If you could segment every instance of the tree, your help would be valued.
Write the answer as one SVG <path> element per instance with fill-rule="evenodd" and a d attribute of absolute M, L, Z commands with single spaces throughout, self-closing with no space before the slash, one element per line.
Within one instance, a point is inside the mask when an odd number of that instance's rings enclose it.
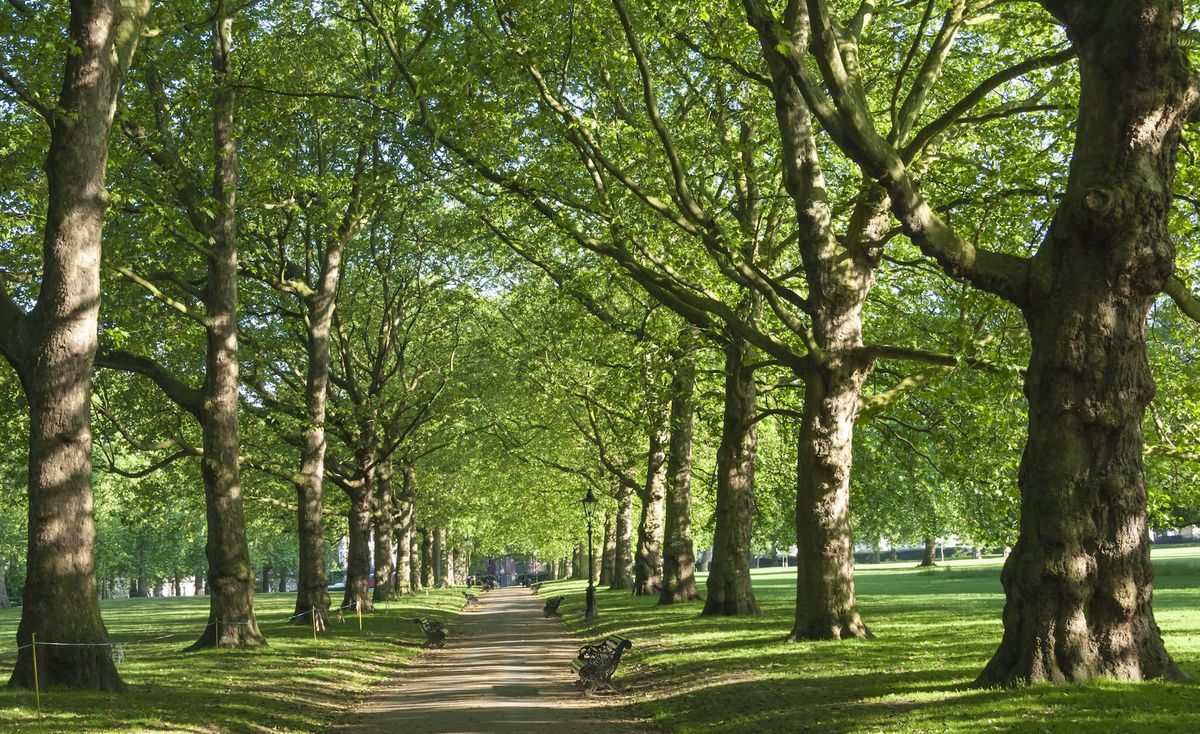
<path fill-rule="evenodd" d="M 1153 616 L 1142 451 L 1142 421 L 1154 388 L 1146 356 L 1145 323 L 1150 304 L 1172 279 L 1174 253 L 1167 235 L 1176 152 L 1181 128 L 1194 112 L 1197 97 L 1191 70 L 1178 36 L 1181 7 L 1170 0 L 1128 0 L 1099 4 L 1060 0 L 1040 3 L 1063 25 L 1078 58 L 1080 79 L 1078 125 L 1069 175 L 1060 205 L 1036 253 L 1028 258 L 982 249 L 965 240 L 926 203 L 908 164 L 930 138 L 886 139 L 876 133 L 855 67 L 846 62 L 855 40 L 819 0 L 793 4 L 782 25 L 759 0 L 745 0 L 747 16 L 761 38 L 764 53 L 838 146 L 884 188 L 905 233 L 948 273 L 1018 305 L 1030 329 L 1032 350 L 1024 388 L 1029 401 L 1028 436 L 1020 472 L 1022 530 L 1002 576 L 1006 591 L 1004 639 L 976 683 L 983 685 L 1044 681 L 1081 681 L 1100 676 L 1128 680 L 1183 676 L 1166 651 Z M 819 70 L 819 77 L 807 64 L 809 51 Z M 966 100 L 972 107 L 988 90 Z M 803 44 L 812 26 L 810 51 Z"/>
<path fill-rule="evenodd" d="M 205 271 L 202 289 L 192 285 L 193 279 L 171 269 L 140 275 L 129 267 L 118 271 L 123 277 L 203 329 L 205 337 L 203 380 L 198 389 L 154 357 L 118 349 L 105 349 L 96 361 L 101 366 L 142 375 L 158 386 L 166 397 L 200 424 L 202 431 L 201 471 L 206 499 L 208 579 L 210 610 L 208 623 L 190 650 L 220 645 L 251 646 L 264 643 L 253 609 L 254 572 L 250 565 L 246 536 L 240 462 L 239 400 L 237 211 L 238 147 L 235 135 L 236 91 L 230 79 L 234 10 L 222 0 L 216 0 L 210 20 L 209 63 L 213 86 L 208 109 L 212 123 L 210 158 L 211 185 L 206 193 L 199 170 L 189 169 L 180 149 L 181 139 L 174 128 L 176 120 L 162 112 L 172 106 L 156 63 L 147 63 L 145 86 L 154 126 L 148 131 L 130 123 L 124 130 L 168 182 L 162 187 L 175 201 L 161 202 L 162 228 L 172 229 L 189 249 L 202 257 Z M 182 300 L 171 298 L 153 283 L 157 280 L 181 290 Z M 181 215 L 192 232 L 176 230 L 173 220 Z M 155 191 L 149 190 L 145 198 L 155 202 Z"/>
<path fill-rule="evenodd" d="M 108 654 L 107 635 L 100 614 L 94 564 L 95 527 L 92 506 L 90 400 L 100 298 L 101 233 L 109 198 L 105 195 L 109 137 L 124 74 L 132 59 L 149 6 L 148 0 L 72 2 L 68 34 L 72 46 L 66 57 L 61 90 L 56 102 L 42 102 L 42 90 L 30 89 L 8 70 L 0 69 L 8 103 L 15 99 L 35 113 L 51 128 L 45 168 L 48 193 L 40 285 L 31 311 L 24 310 L 0 278 L 0 351 L 17 374 L 29 407 L 29 506 L 27 570 L 17 642 L 21 649 L 9 685 L 34 687 L 33 656 L 29 644 L 36 633 L 45 641 L 78 645 L 43 648 L 39 656 L 41 684 L 120 691 L 125 687 Z M 31 11 L 22 4 L 16 9 L 32 22 Z"/>

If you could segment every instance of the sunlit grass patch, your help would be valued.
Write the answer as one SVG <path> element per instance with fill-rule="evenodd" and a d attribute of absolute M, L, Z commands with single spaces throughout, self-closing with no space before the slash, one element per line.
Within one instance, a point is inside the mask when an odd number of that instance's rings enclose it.
<path fill-rule="evenodd" d="M 861 611 L 877 639 L 868 641 L 784 643 L 795 608 L 795 569 L 759 569 L 752 574 L 763 616 L 755 618 L 700 618 L 700 603 L 658 608 L 656 598 L 602 590 L 598 596 L 599 619 L 589 624 L 582 618 L 584 582 L 556 582 L 542 587 L 543 595 L 566 594 L 564 621 L 584 639 L 619 632 L 634 641 L 615 680 L 628 687 L 629 703 L 670 731 L 775 732 L 960 732 L 1111 732 L 1116 731 L 1195 732 L 1200 725 L 1200 685 L 1193 683 L 1125 684 L 1105 680 L 1082 686 L 1033 686 L 1010 690 L 980 690 L 969 687 L 1000 641 L 1003 594 L 999 579 L 1001 559 L 951 560 L 934 569 L 916 569 L 911 561 L 863 565 L 855 573 Z M 1200 548 L 1170 548 L 1154 552 L 1156 571 L 1155 612 L 1170 651 L 1184 670 L 1200 675 Z"/>
<path fill-rule="evenodd" d="M 38 728 L 33 692 L 0 688 L 0 730 L 65 731 L 319 731 L 364 697 L 368 690 L 418 652 L 424 636 L 411 619 L 418 614 L 449 619 L 463 604 L 460 590 L 437 590 L 380 606 L 377 612 L 364 615 L 361 634 L 356 616 L 347 616 L 314 642 L 311 627 L 288 625 L 285 620 L 293 612 L 294 594 L 256 594 L 256 613 L 269 645 L 254 649 L 215 649 L 186 654 L 181 651 L 197 637 L 207 620 L 208 598 L 135 599 L 104 602 L 101 609 L 112 641 L 125 655 L 118 667 L 130 690 L 122 695 L 62 690 L 43 691 L 44 723 Z M 20 609 L 0 611 L 0 686 L 9 678 L 14 657 L 2 653 L 13 647 Z M 166 639 L 148 640 L 163 635 L 175 635 Z"/>

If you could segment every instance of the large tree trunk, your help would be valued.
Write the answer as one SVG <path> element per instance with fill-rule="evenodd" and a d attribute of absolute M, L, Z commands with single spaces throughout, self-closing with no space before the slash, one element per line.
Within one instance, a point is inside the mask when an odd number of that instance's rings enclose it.
<path fill-rule="evenodd" d="M 451 552 L 450 577 L 449 582 L 451 586 L 460 585 L 464 585 L 469 571 L 469 552 L 464 549 L 455 547 Z"/>
<path fill-rule="evenodd" d="M 410 574 L 410 587 L 413 592 L 421 589 L 423 576 L 421 565 L 421 532 L 416 524 L 417 518 L 417 511 L 415 503 L 412 509 L 409 534 L 410 542 L 409 564 Z"/>
<path fill-rule="evenodd" d="M 936 555 L 936 539 L 930 535 L 923 538 L 923 551 L 922 560 L 919 567 L 931 567 L 936 565 L 935 561 Z"/>
<path fill-rule="evenodd" d="M 434 586 L 434 563 L 433 559 L 434 553 L 432 533 L 425 529 L 419 529 L 421 545 L 420 554 L 420 568 L 421 586 L 425 588 L 430 588 Z"/>
<path fill-rule="evenodd" d="M 576 543 L 573 549 L 571 567 L 572 565 L 572 578 L 576 580 L 582 580 L 586 578 L 586 552 L 582 543 Z"/>
<path fill-rule="evenodd" d="M 748 562 L 755 509 L 754 501 L 755 461 L 757 450 L 757 436 L 754 421 L 757 408 L 757 395 L 753 369 L 746 367 L 751 348 L 742 340 L 732 338 L 725 348 L 725 386 L 722 437 L 717 453 L 717 490 L 714 533 L 707 587 L 708 592 L 703 615 L 758 615 L 759 609 L 752 588 Z"/>
<path fill-rule="evenodd" d="M 668 422 L 666 415 L 651 431 L 649 437 L 647 478 L 641 493 L 642 507 L 634 563 L 634 579 L 633 594 L 638 595 L 657 595 L 661 588 L 662 577 L 661 572 L 662 554 L 663 518 L 667 476 L 666 451 L 668 440 Z"/>
<path fill-rule="evenodd" d="M 598 586 L 609 586 L 612 582 L 614 573 L 615 557 L 615 525 L 612 516 L 605 516 L 603 541 Z"/>
<path fill-rule="evenodd" d="M 371 529 L 371 520 L 373 512 L 373 494 L 372 490 L 374 471 L 371 464 L 361 464 L 367 467 L 368 475 L 362 478 L 361 483 L 346 489 L 350 499 L 350 506 L 348 512 L 348 551 L 345 588 L 341 606 L 345 609 L 373 611 L 373 606 L 370 600 L 370 579 L 371 555 L 370 547 Z"/>
<path fill-rule="evenodd" d="M 447 584 L 445 550 L 445 532 L 443 528 L 439 527 L 435 527 L 433 531 L 433 536 L 432 557 L 434 568 L 434 585 L 438 588 L 446 588 Z"/>
<path fill-rule="evenodd" d="M 797 548 L 797 597 L 795 625 L 789 639 L 799 640 L 871 637 L 857 610 L 853 576 L 854 566 L 853 545 L 849 514 L 849 493 L 853 432 L 860 392 L 868 370 L 815 366 L 805 374 L 805 402 L 798 449 L 796 524 Z"/>
<path fill-rule="evenodd" d="M 612 580 L 609 588 L 613 590 L 630 589 L 633 583 L 632 556 L 632 509 L 634 488 L 623 485 L 618 488 L 617 503 L 617 513 L 614 526 L 614 566 Z"/>
<path fill-rule="evenodd" d="M 670 438 L 667 466 L 668 486 L 665 501 L 665 514 L 662 582 L 659 604 L 669 604 L 697 600 L 699 596 L 695 581 L 695 558 L 690 526 L 691 494 L 695 366 L 694 357 L 694 336 L 688 335 L 692 342 L 674 357 L 672 368 L 672 393 L 669 422 Z"/>
<path fill-rule="evenodd" d="M 264 564 L 261 569 L 261 593 L 270 593 L 271 589 L 270 578 L 270 573 L 272 569 L 270 565 Z"/>
<path fill-rule="evenodd" d="M 375 489 L 373 523 L 374 545 L 375 584 L 373 595 L 373 602 L 389 601 L 392 597 L 393 587 L 392 581 L 394 557 L 394 519 L 392 515 L 394 505 L 391 462 L 385 462 L 379 466 Z"/>
<path fill-rule="evenodd" d="M 95 525 L 93 512 L 90 415 L 91 379 L 97 343 L 102 226 L 108 201 L 105 185 L 109 138 L 122 77 L 132 55 L 149 5 L 146 0 L 98 0 L 72 4 L 68 33 L 71 43 L 59 99 L 49 104 L 50 146 L 46 163 L 48 205 L 43 236 L 42 280 L 37 303 L 26 315 L 0 285 L 0 350 L 17 371 L 29 405 L 27 569 L 17 641 L 19 651 L 9 685 L 34 687 L 33 656 L 28 645 L 36 633 L 42 641 L 96 646 L 53 646 L 37 648 L 40 684 L 117 691 L 125 687 L 113 664 L 99 607 L 94 562 Z"/>
<path fill-rule="evenodd" d="M 395 521 L 396 527 L 397 549 L 396 571 L 397 577 L 397 594 L 412 594 L 413 558 L 412 550 L 414 529 L 413 524 L 415 515 L 414 474 L 412 467 L 406 464 L 402 468 L 402 489 L 396 500 Z"/>
<path fill-rule="evenodd" d="M 239 394 L 238 385 L 236 188 L 238 177 L 237 143 L 234 134 L 235 90 L 226 80 L 232 43 L 232 17 L 219 14 L 213 19 L 212 62 L 217 87 L 213 97 L 214 137 L 213 199 L 218 202 L 212 221 L 207 282 L 205 292 L 207 349 L 201 413 L 203 452 L 201 470 L 205 491 L 208 537 L 206 545 L 210 599 L 209 623 L 201 637 L 190 647 L 194 650 L 215 645 L 230 646 L 256 645 L 265 642 L 256 622 L 253 604 L 254 577 L 246 539 L 240 471 Z"/>
<path fill-rule="evenodd" d="M 343 250 L 340 239 L 335 239 L 326 249 L 323 257 L 320 282 L 307 300 L 309 320 L 306 338 L 307 360 L 306 383 L 306 426 L 301 438 L 300 457 L 300 481 L 296 482 L 299 556 L 294 624 L 314 625 L 312 610 L 316 610 L 318 630 L 327 627 L 330 604 L 323 517 L 323 494 L 325 454 L 327 447 L 325 427 L 331 358 L 330 338 Z"/>
<path fill-rule="evenodd" d="M 455 586 L 457 582 L 456 571 L 456 558 L 457 550 L 452 546 L 449 533 L 444 534 L 443 549 L 443 555 L 445 571 L 445 583 L 447 587 L 451 587 Z"/>
<path fill-rule="evenodd" d="M 1032 263 L 1031 292 L 1023 308 L 1033 343 L 1024 389 L 1029 402 L 1029 433 L 1020 468 L 1021 518 L 1019 537 L 1001 575 L 1006 594 L 1003 640 L 976 683 L 986 685 L 1098 679 L 1184 678 L 1166 651 L 1151 608 L 1152 586 L 1142 455 L 1143 414 L 1155 391 L 1146 355 L 1145 329 L 1148 310 L 1173 273 L 1174 253 L 1168 230 L 1176 155 L 1190 71 L 1178 38 L 1179 3 L 1171 0 L 1115 0 L 1107 3 L 1063 3 L 1060 14 L 1079 59 L 1081 90 L 1075 146 L 1066 192 L 1044 242 Z"/>

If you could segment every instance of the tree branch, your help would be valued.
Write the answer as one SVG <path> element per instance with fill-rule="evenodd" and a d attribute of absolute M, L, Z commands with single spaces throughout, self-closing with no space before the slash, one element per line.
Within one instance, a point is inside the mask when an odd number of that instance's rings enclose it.
<path fill-rule="evenodd" d="M 198 420 L 202 420 L 203 404 L 203 392 L 186 384 L 153 359 L 121 350 L 100 349 L 97 353 L 95 362 L 98 367 L 139 374 L 149 379 L 157 385 L 169 399 Z"/>

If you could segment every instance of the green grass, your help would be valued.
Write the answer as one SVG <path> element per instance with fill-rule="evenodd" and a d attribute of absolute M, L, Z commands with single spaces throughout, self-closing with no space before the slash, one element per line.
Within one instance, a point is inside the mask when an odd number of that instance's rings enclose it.
<path fill-rule="evenodd" d="M 135 599 L 104 602 L 101 607 L 112 642 L 121 643 L 126 657 L 118 667 L 129 689 L 124 695 L 64 690 L 43 691 L 44 722 L 38 725 L 33 691 L 3 688 L 12 670 L 14 640 L 20 609 L 0 610 L 0 731 L 173 731 L 206 732 L 286 731 L 307 732 L 322 730 L 365 696 L 366 692 L 416 653 L 424 636 L 411 619 L 418 615 L 449 618 L 462 606 L 461 591 L 451 589 L 419 594 L 381 607 L 376 613 L 364 615 L 362 634 L 353 615 L 313 642 L 310 626 L 295 627 L 281 622 L 293 612 L 294 594 L 257 594 L 255 610 L 269 645 L 251 650 L 225 648 L 191 653 L 181 651 L 196 638 L 207 620 L 208 598 Z M 146 638 L 172 634 L 179 635 L 169 639 L 138 643 Z"/>
<path fill-rule="evenodd" d="M 877 640 L 784 644 L 794 611 L 794 569 L 755 570 L 754 587 L 765 616 L 754 618 L 699 618 L 699 605 L 655 606 L 656 599 L 603 590 L 598 595 L 599 620 L 590 625 L 583 622 L 583 582 L 553 582 L 542 586 L 542 595 L 568 594 L 563 606 L 565 622 L 586 639 L 617 633 L 629 636 L 635 645 L 623 660 L 618 682 L 627 687 L 631 705 L 666 730 L 741 732 L 963 732 L 1113 732 L 1117 731 L 1194 732 L 1200 728 L 1200 684 L 1100 682 L 1068 686 L 1039 685 L 1005 690 L 975 690 L 968 686 L 992 654 L 1001 634 L 1002 590 L 999 581 L 1000 559 L 950 561 L 935 570 L 916 570 L 911 562 L 858 566 L 856 579 L 861 611 Z M 1175 660 L 1192 675 L 1200 675 L 1200 548 L 1173 548 L 1156 551 L 1155 615 Z"/>

